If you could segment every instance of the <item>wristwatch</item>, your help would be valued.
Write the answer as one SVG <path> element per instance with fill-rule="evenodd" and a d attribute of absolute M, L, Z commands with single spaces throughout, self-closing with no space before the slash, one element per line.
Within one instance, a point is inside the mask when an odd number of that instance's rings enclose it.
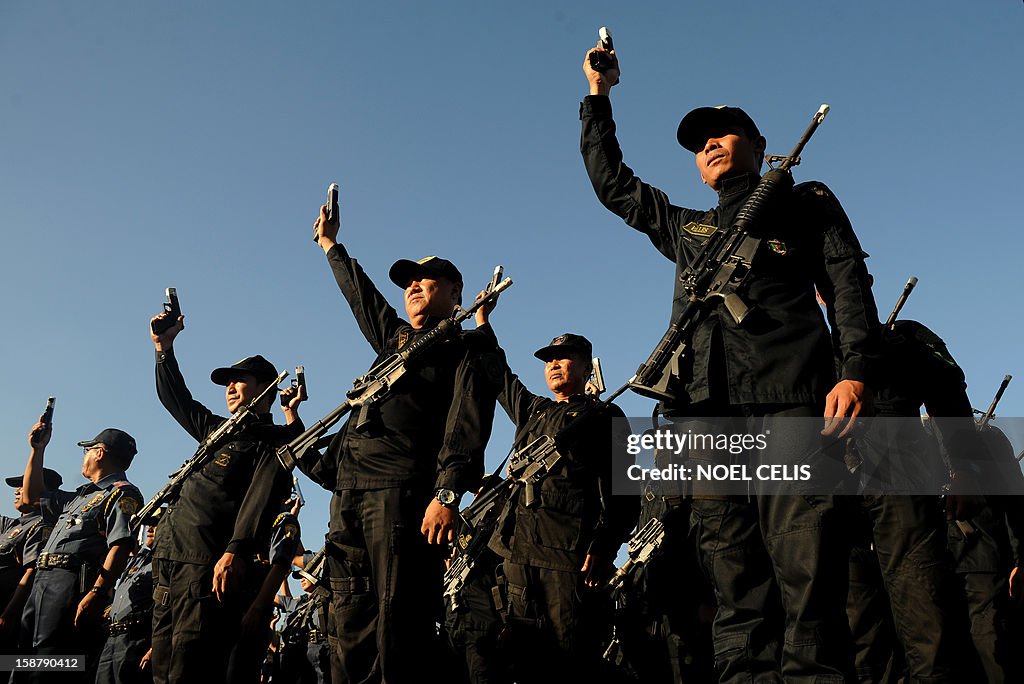
<path fill-rule="evenodd" d="M 444 506 L 450 508 L 454 508 L 457 504 L 459 497 L 454 491 L 446 488 L 438 488 L 435 492 L 435 499 Z"/>

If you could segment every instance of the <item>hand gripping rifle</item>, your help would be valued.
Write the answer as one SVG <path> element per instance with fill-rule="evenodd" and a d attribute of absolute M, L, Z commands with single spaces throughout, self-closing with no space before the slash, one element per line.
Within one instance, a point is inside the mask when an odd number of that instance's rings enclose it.
<path fill-rule="evenodd" d="M 823 104 L 791 153 L 785 157 L 767 157 L 769 163 L 782 162 L 765 174 L 739 211 L 732 225 L 726 230 L 719 230 L 710 236 L 692 262 L 680 276 L 687 298 L 681 311 L 648 359 L 638 369 L 635 375 L 608 399 L 614 399 L 627 389 L 657 400 L 673 401 L 676 396 L 675 379 L 679 377 L 681 360 L 689 348 L 692 335 L 704 313 L 721 300 L 736 324 L 742 324 L 753 307 L 744 301 L 743 294 L 763 239 L 754 232 L 767 207 L 794 186 L 790 168 L 800 163 L 800 153 L 828 112 L 828 104 Z"/>
<path fill-rule="evenodd" d="M 154 512 L 163 505 L 170 504 L 177 500 L 184 482 L 194 473 L 199 470 L 215 457 L 214 447 L 235 435 L 249 425 L 256 416 L 254 409 L 272 389 L 276 388 L 288 375 L 288 371 L 282 371 L 261 393 L 238 410 L 234 414 L 206 436 L 193 456 L 184 463 L 178 470 L 171 474 L 167 484 L 130 518 L 130 528 L 134 534 Z"/>
<path fill-rule="evenodd" d="M 505 278 L 471 306 L 454 314 L 402 350 L 397 352 L 355 380 L 352 389 L 347 392 L 347 400 L 289 443 L 277 449 L 277 457 L 281 465 L 290 472 L 306 457 L 309 452 L 325 445 L 322 439 L 327 431 L 356 408 L 361 409 L 355 426 L 358 430 L 370 420 L 370 409 L 381 401 L 408 370 L 408 363 L 456 332 L 462 322 L 472 317 L 479 308 L 489 303 L 512 284 L 511 278 Z"/>

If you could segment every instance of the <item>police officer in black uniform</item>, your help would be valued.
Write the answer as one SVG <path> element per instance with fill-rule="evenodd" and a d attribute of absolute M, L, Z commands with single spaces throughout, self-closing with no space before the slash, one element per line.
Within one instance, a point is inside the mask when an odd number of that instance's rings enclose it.
<path fill-rule="evenodd" d="M 861 462 L 857 470 L 862 486 L 856 524 L 861 531 L 851 556 L 851 584 L 847 610 L 857 650 L 855 657 L 858 679 L 873 682 L 899 674 L 901 654 L 914 681 L 958 681 L 960 637 L 952 570 L 946 547 L 946 521 L 937 485 L 948 479 L 948 467 L 941 459 L 936 441 L 919 422 L 922 404 L 934 422 L 968 419 L 967 429 L 974 431 L 963 373 L 940 338 L 926 326 L 912 320 L 901 320 L 882 330 L 883 350 L 874 403 L 876 420 L 855 443 Z M 950 496 L 949 518 L 955 517 L 954 504 L 967 502 Z M 902 654 L 894 651 L 902 645 Z"/>
<path fill-rule="evenodd" d="M 792 418 L 830 417 L 828 434 L 836 434 L 845 417 L 863 412 L 878 344 L 877 315 L 860 246 L 837 198 L 821 183 L 803 183 L 792 190 L 759 224 L 764 240 L 745 295 L 755 311 L 739 326 L 721 305 L 709 311 L 697 325 L 688 355 L 682 359 L 678 398 L 662 409 L 669 416 L 733 418 L 750 433 L 775 430 L 773 445 Z M 749 676 L 804 681 L 817 677 L 838 680 L 851 672 L 844 605 L 848 556 L 834 527 L 839 517 L 833 496 L 758 496 L 755 503 L 745 498 L 695 498 L 692 520 L 699 535 L 703 564 L 716 589 L 719 606 L 713 630 L 720 681 L 746 680 Z M 589 53 L 583 67 L 591 88 L 580 109 L 583 160 L 600 202 L 650 239 L 656 249 L 677 265 L 672 317 L 679 313 L 687 297 L 680 277 L 710 235 L 729 228 L 758 181 L 766 143 L 750 116 L 737 107 L 700 107 L 683 117 L 676 140 L 694 155 L 703 181 L 718 193 L 719 205 L 708 212 L 673 206 L 664 192 L 640 180 L 624 162 L 615 133 L 609 94 L 618 77 L 618 65 L 602 73 L 590 68 Z M 777 463 L 791 463 L 818 450 L 811 467 L 826 467 L 819 436 L 795 434 L 784 452 L 761 454 Z M 842 368 L 837 384 L 828 329 L 815 301 L 815 286 L 835 299 L 835 319 L 830 322 L 841 338 Z M 781 599 L 786 633 L 771 621 Z"/>
<path fill-rule="evenodd" d="M 1024 630 L 1023 592 L 1019 580 L 1024 532 L 1024 496 L 1007 492 L 1024 492 L 1024 479 L 1009 440 L 997 426 L 990 424 L 979 433 L 981 443 L 975 455 L 975 466 L 984 487 L 990 493 L 982 498 L 982 505 L 965 523 L 950 521 L 947 526 L 947 545 L 953 556 L 955 573 L 965 604 L 970 635 L 971 668 L 964 678 L 996 684 L 1021 681 L 1024 676 L 1024 660 L 1020 647 Z"/>
<path fill-rule="evenodd" d="M 23 615 L 20 639 L 23 653 L 35 655 L 58 655 L 85 654 L 85 672 L 67 673 L 15 672 L 12 681 L 43 681 L 57 677 L 61 681 L 91 681 L 95 678 L 98 655 L 103 645 L 102 615 L 116 581 L 126 564 L 134 544 L 128 521 L 141 504 L 141 494 L 124 476 L 137 451 L 135 440 L 125 432 L 112 428 L 105 429 L 93 439 L 77 443 L 84 449 L 82 475 L 91 481 L 72 492 L 44 489 L 43 457 L 52 432 L 49 424 L 37 423 L 29 436 L 31 453 L 25 473 L 21 496 L 24 503 L 38 499 L 44 515 L 59 515 L 52 531 L 36 562 L 35 578 Z"/>
<path fill-rule="evenodd" d="M 624 431 L 629 432 L 623 412 L 614 404 L 604 405 L 584 393 L 592 366 L 592 345 L 584 336 L 568 333 L 558 336 L 534 355 L 544 363 L 544 376 L 553 399 L 532 394 L 503 361 L 503 388 L 497 399 L 516 426 L 514 449 L 519 450 L 544 435 L 555 439 L 563 459 L 542 480 L 531 503 L 520 486 L 508 501 L 488 546 L 502 558 L 509 634 L 509 656 L 517 681 L 562 682 L 573 676 L 600 682 L 604 672 L 601 654 L 610 607 L 606 596 L 595 591 L 611 577 L 616 552 L 636 523 L 640 501 L 634 496 L 612 496 L 613 452 L 625 456 Z M 482 330 L 490 330 L 484 308 L 476 316 Z M 616 435 L 621 443 L 615 451 Z"/>
<path fill-rule="evenodd" d="M 15 507 L 21 514 L 17 519 L 0 515 L 0 653 L 15 653 L 18 629 L 20 625 L 22 612 L 30 591 L 35 568 L 35 562 L 52 529 L 55 518 L 44 519 L 39 509 L 38 501 L 30 503 L 21 499 L 23 474 L 6 478 L 5 482 L 15 489 Z M 43 475 L 44 486 L 47 491 L 56 491 L 62 483 L 62 477 L 54 470 L 45 467 Z"/>
<path fill-rule="evenodd" d="M 274 392 L 269 392 L 255 409 L 258 418 L 224 444 L 214 445 L 218 455 L 183 483 L 179 499 L 171 505 L 158 527 L 154 552 L 153 675 L 156 683 L 233 680 L 248 681 L 258 676 L 267 643 L 246 638 L 250 631 L 239 629 L 265 578 L 267 567 L 256 558 L 268 548 L 271 525 L 292 485 L 289 475 L 277 462 L 275 448 L 300 434 L 304 428 L 296 412 L 302 397 L 291 387 L 292 395 L 284 409 L 287 426 L 274 425 L 271 413 Z M 198 442 L 226 421 L 193 398 L 179 369 L 172 342 L 184 327 L 182 316 L 175 325 L 160 335 L 151 335 L 156 347 L 156 385 L 159 398 L 172 417 Z M 278 375 L 273 365 L 259 354 L 211 372 L 211 381 L 226 387 L 225 396 L 228 410 L 233 413 L 260 394 Z M 265 624 L 269 624 L 271 607 L 268 603 Z M 168 316 L 163 312 L 153 320 Z"/>
<path fill-rule="evenodd" d="M 143 660 L 151 646 L 153 595 L 152 553 L 155 537 L 157 517 L 143 522 L 148 525 L 145 532 L 145 543 L 132 557 L 119 580 L 108 614 L 108 637 L 101 653 L 96 680 L 97 684 L 146 684 L 152 681 L 152 670 L 147 666 L 143 668 Z"/>
<path fill-rule="evenodd" d="M 328 540 L 330 581 L 333 593 L 334 645 L 342 670 L 333 674 L 337 681 L 419 682 L 438 678 L 435 624 L 441 620 L 439 598 L 441 546 L 453 537 L 459 497 L 482 476 L 484 448 L 490 433 L 496 386 L 480 366 L 485 336 L 467 330 L 427 351 L 369 415 L 349 419 L 331 444 L 325 457 L 309 475 L 333 492 Z M 461 300 L 463 284 L 459 270 L 448 260 L 431 256 L 420 261 L 398 260 L 388 276 L 403 291 L 407 320 L 403 320 L 337 239 L 339 222 L 328 222 L 326 205 L 314 225 L 319 243 L 364 336 L 381 361 L 434 328 Z"/>

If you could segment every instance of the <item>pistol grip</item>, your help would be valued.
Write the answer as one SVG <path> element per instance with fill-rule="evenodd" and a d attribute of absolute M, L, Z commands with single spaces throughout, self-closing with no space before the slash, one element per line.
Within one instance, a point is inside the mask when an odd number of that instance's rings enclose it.
<path fill-rule="evenodd" d="M 530 482 L 525 484 L 524 493 L 524 505 L 528 508 L 532 508 L 536 503 L 536 485 Z"/>

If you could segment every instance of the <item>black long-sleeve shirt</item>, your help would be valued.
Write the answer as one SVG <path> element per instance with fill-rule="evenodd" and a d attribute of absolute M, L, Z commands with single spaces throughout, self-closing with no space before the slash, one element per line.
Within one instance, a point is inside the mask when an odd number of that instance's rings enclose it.
<path fill-rule="evenodd" d="M 493 340 L 474 331 L 459 331 L 409 363 L 408 372 L 371 411 L 369 425 L 356 429 L 358 413 L 349 420 L 331 444 L 323 461 L 312 469 L 311 476 L 329 486 L 332 479 L 335 490 L 406 486 L 445 488 L 461 493 L 476 485 L 483 473 L 484 450 L 491 431 L 498 380 L 493 359 Z M 377 355 L 374 367 L 434 328 L 440 320 L 430 320 L 418 330 L 401 318 L 357 263 L 339 243 L 326 254 L 339 288 L 348 302 L 359 327 Z"/>
<path fill-rule="evenodd" d="M 217 455 L 186 480 L 182 487 L 178 501 L 173 504 L 157 528 L 154 558 L 204 564 L 214 561 L 227 551 L 248 557 L 268 548 L 271 525 L 290 489 L 292 479 L 276 460 L 275 449 L 301 433 L 304 429 L 300 420 L 285 426 L 274 425 L 272 415 L 267 413 L 222 444 L 213 445 Z M 180 425 L 199 443 L 227 419 L 215 414 L 193 398 L 185 383 L 172 350 L 156 353 L 156 388 L 161 403 Z"/>
<path fill-rule="evenodd" d="M 744 298 L 757 308 L 738 326 L 722 305 L 716 306 L 698 325 L 692 340 L 693 353 L 684 360 L 682 378 L 685 389 L 680 405 L 712 399 L 733 404 L 799 403 L 820 404 L 836 380 L 828 329 L 815 299 L 815 287 L 834 305 L 831 323 L 840 335 L 841 378 L 871 383 L 878 352 L 877 314 L 864 261 L 866 257 L 838 200 L 822 183 L 802 183 L 756 227 L 764 238 Z M 664 192 L 642 181 L 622 160 L 609 98 L 588 95 L 579 108 L 582 124 L 581 153 L 597 196 L 607 208 L 650 239 L 654 246 L 677 266 L 671 319 L 676 319 L 686 298 L 680 277 L 711 234 L 728 228 L 760 178 L 755 174 L 726 179 L 719 191 L 719 206 L 706 212 L 674 206 Z M 712 396 L 713 377 L 723 365 L 728 396 Z"/>
<path fill-rule="evenodd" d="M 625 435 L 628 431 L 624 414 L 617 405 L 595 406 L 596 401 L 584 395 L 575 395 L 563 403 L 531 393 L 509 367 L 502 353 L 503 388 L 497 399 L 516 426 L 515 448 L 520 449 L 542 435 L 554 437 L 572 423 L 559 450 L 563 457 L 553 472 L 544 477 L 538 490 L 538 505 L 528 508 L 520 491 L 511 499 L 489 543 L 489 547 L 501 556 L 514 562 L 563 571 L 578 571 L 587 553 L 611 559 L 636 523 L 640 503 L 637 496 L 612 496 L 612 468 L 618 465 L 624 468 L 628 464 L 613 464 L 613 458 L 625 455 Z M 573 424 L 582 415 L 581 422 Z"/>

